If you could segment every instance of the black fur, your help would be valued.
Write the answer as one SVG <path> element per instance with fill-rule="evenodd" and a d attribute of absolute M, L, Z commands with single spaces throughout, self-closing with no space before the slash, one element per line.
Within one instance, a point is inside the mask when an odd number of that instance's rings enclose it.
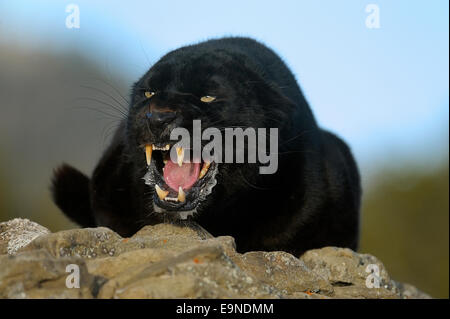
<path fill-rule="evenodd" d="M 259 164 L 218 164 L 217 184 L 210 195 L 198 207 L 198 212 L 191 218 L 214 235 L 232 235 L 236 240 L 238 251 L 261 250 L 283 250 L 298 255 L 309 249 L 332 245 L 357 249 L 361 190 L 358 171 L 350 150 L 342 140 L 317 126 L 311 111 L 292 73 L 274 52 L 256 41 L 246 38 L 223 38 L 181 48 L 171 52 L 162 58 L 134 85 L 128 117 L 120 126 L 89 182 L 85 176 L 66 166 L 57 172 L 54 178 L 53 191 L 55 202 L 71 219 L 84 226 L 100 225 L 109 227 L 124 236 L 132 235 L 144 225 L 162 222 L 172 213 L 154 213 L 153 208 L 154 190 L 142 180 L 147 170 L 141 143 L 167 143 L 171 128 L 179 126 L 191 129 L 193 119 L 202 119 L 202 127 L 279 127 L 279 169 L 274 175 L 258 175 Z M 166 111 L 174 116 L 148 120 L 145 115 L 149 108 Z M 218 101 L 208 104 L 199 101 L 204 95 L 216 96 Z M 155 96 L 148 100 L 144 95 L 144 91 L 156 91 Z"/>
<path fill-rule="evenodd" d="M 54 202 L 69 218 L 86 227 L 94 227 L 96 225 L 93 212 L 90 203 L 89 178 L 77 170 L 65 164 L 55 170 L 51 190 Z"/>

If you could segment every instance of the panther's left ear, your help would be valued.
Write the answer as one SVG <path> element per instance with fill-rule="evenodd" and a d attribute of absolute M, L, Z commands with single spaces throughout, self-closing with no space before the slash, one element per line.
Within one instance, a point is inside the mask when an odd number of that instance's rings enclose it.
<path fill-rule="evenodd" d="M 258 103 L 264 106 L 266 112 L 271 115 L 267 119 L 268 125 L 273 125 L 273 127 L 282 127 L 291 125 L 294 120 L 291 114 L 294 114 L 297 107 L 296 103 L 289 98 L 282 90 L 282 89 L 275 85 L 271 85 L 270 83 L 260 82 L 258 89 Z"/>

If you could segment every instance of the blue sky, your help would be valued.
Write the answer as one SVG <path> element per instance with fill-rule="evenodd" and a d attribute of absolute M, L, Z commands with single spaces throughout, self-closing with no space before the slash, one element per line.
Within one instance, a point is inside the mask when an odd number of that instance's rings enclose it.
<path fill-rule="evenodd" d="M 105 70 L 120 70 L 130 84 L 146 71 L 149 66 L 165 53 L 182 45 L 225 35 L 242 35 L 254 37 L 276 50 L 293 70 L 320 124 L 342 136 L 350 145 L 362 166 L 402 164 L 410 160 L 429 164 L 442 152 L 448 155 L 449 65 L 448 0 L 420 1 L 416 0 L 376 1 L 345 0 L 299 1 L 79 1 L 0 1 L 0 41 L 52 50 L 75 50 L 89 56 Z M 364 7 L 372 2 L 380 7 L 380 29 L 369 29 L 364 25 L 367 14 Z M 80 9 L 80 29 L 67 29 L 65 6 L 70 3 L 78 4 Z"/>

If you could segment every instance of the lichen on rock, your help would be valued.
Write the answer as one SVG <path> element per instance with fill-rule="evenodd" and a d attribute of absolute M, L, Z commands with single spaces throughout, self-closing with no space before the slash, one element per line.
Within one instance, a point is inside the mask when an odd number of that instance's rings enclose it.
<path fill-rule="evenodd" d="M 430 298 L 411 285 L 397 283 L 391 279 L 383 264 L 371 255 L 360 254 L 344 248 L 328 247 L 308 251 L 299 258 L 285 252 L 258 252 L 236 253 L 234 239 L 228 236 L 214 237 L 197 225 L 182 226 L 170 224 L 146 226 L 130 238 L 123 238 L 111 230 L 103 227 L 69 230 L 51 233 L 44 227 L 22 218 L 0 224 L 0 298 L 324 298 Z M 68 288 L 66 282 L 68 275 L 67 266 L 73 264 L 79 267 L 80 288 Z M 367 284 L 368 275 L 376 275 L 377 286 L 373 287 Z M 377 268 L 378 274 L 367 273 L 368 265 Z"/>
<path fill-rule="evenodd" d="M 6 222 L 0 223 L 0 254 L 8 253 L 9 254 L 13 254 L 19 249 L 27 245 L 36 238 L 41 235 L 46 234 L 51 232 L 48 229 L 42 226 L 27 219 L 16 218 Z"/>

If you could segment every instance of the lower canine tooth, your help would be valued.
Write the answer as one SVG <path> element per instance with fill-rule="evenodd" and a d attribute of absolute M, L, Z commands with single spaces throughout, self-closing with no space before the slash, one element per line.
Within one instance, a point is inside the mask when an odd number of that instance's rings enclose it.
<path fill-rule="evenodd" d="M 159 185 L 155 184 L 155 189 L 160 200 L 164 200 L 168 194 L 169 192 L 170 191 L 165 191 L 160 188 Z"/>
<path fill-rule="evenodd" d="M 186 196 L 181 186 L 179 186 L 178 199 L 178 201 L 183 202 L 185 202 L 186 198 Z"/>
<path fill-rule="evenodd" d="M 205 162 L 200 172 L 198 179 L 200 179 L 205 176 L 209 168 L 211 163 Z"/>
<path fill-rule="evenodd" d="M 145 146 L 146 160 L 148 166 L 149 166 L 151 162 L 151 159 L 153 147 L 152 145 L 147 145 Z"/>

